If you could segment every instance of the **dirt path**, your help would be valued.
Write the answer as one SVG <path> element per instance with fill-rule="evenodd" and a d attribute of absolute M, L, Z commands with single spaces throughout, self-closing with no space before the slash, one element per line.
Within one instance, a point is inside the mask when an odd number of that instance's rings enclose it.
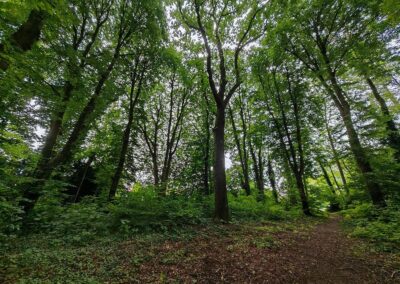
<path fill-rule="evenodd" d="M 400 283 L 400 273 L 387 254 L 373 254 L 360 251 L 360 242 L 347 238 L 341 229 L 338 218 L 331 218 L 321 223 L 301 224 L 287 226 L 282 230 L 279 225 L 272 226 L 268 224 L 258 227 L 247 227 L 231 225 L 222 237 L 218 234 L 199 237 L 194 240 L 186 242 L 167 242 L 153 251 L 153 257 L 139 266 L 136 274 L 140 283 L 274 283 Z"/>

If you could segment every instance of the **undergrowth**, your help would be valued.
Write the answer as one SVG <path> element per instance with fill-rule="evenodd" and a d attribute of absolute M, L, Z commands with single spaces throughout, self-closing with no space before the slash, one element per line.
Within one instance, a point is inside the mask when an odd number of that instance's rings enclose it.
<path fill-rule="evenodd" d="M 384 208 L 378 208 L 370 204 L 365 203 L 361 203 L 350 208 L 342 212 L 344 219 L 344 223 L 350 231 L 350 235 L 361 238 L 373 244 L 373 246 L 376 250 L 389 252 L 400 253 L 400 209 L 398 205 L 390 204 Z"/>
<path fill-rule="evenodd" d="M 11 239 L 0 246 L 0 283 L 12 283 L 18 279 L 19 283 L 100 283 L 122 279 L 131 281 L 135 279 L 136 267 L 157 254 L 155 248 L 165 241 L 170 240 L 188 241 L 196 237 L 227 234 L 230 226 L 212 222 L 213 212 L 213 196 L 194 196 L 189 198 L 182 196 L 160 196 L 150 188 L 137 191 L 124 193 L 111 203 L 98 198 L 87 198 L 78 203 L 59 205 L 59 203 L 46 200 L 37 206 L 31 220 L 29 234 Z M 302 215 L 299 209 L 285 210 L 283 206 L 267 202 L 257 202 L 256 197 L 250 196 L 237 196 L 229 195 L 232 223 L 246 222 L 252 229 L 255 223 L 270 222 L 274 220 L 289 220 Z M 277 244 L 269 239 L 256 242 L 257 246 L 271 247 Z M 165 263 L 175 262 L 176 254 L 162 259 Z M 127 264 L 130 269 L 122 269 Z"/>

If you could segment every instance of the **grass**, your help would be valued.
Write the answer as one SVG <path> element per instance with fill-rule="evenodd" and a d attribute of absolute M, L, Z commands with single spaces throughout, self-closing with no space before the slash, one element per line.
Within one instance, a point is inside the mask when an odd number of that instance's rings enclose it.
<path fill-rule="evenodd" d="M 130 236 L 122 235 L 116 235 L 100 236 L 87 242 L 73 243 L 55 238 L 51 235 L 39 234 L 17 238 L 7 247 L 2 248 L 0 259 L 1 283 L 83 283 L 128 282 L 135 283 L 141 265 L 156 260 L 159 265 L 172 265 L 195 258 L 185 246 L 174 248 L 165 248 L 173 244 L 178 243 L 196 245 L 197 240 L 210 241 L 223 238 L 230 240 L 226 247 L 227 251 L 245 251 L 250 247 L 255 247 L 259 249 L 271 249 L 279 247 L 280 243 L 273 234 L 286 231 L 292 232 L 297 228 L 310 228 L 316 222 L 306 219 L 296 220 L 259 222 L 255 221 L 237 222 L 229 225 L 217 224 L 210 222 L 200 225 L 192 225 L 173 232 L 153 232 L 137 233 Z"/>

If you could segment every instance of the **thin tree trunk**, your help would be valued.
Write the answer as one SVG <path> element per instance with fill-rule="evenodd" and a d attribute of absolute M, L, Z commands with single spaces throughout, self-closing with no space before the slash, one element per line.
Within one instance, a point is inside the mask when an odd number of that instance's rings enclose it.
<path fill-rule="evenodd" d="M 258 192 L 258 194 L 257 199 L 260 201 L 264 200 L 264 185 L 262 164 L 260 153 L 259 151 L 258 156 L 251 141 L 251 139 L 249 139 L 249 146 L 250 152 L 253 162 L 253 169 L 255 177 L 256 184 Z"/>
<path fill-rule="evenodd" d="M 328 173 L 320 161 L 318 161 L 318 165 L 319 164 L 321 169 L 326 182 L 329 188 L 333 194 L 336 194 L 336 192 L 333 185 L 331 181 Z"/>
<path fill-rule="evenodd" d="M 372 80 L 368 77 L 365 78 L 372 91 L 374 97 L 378 103 L 380 107 L 381 111 L 384 116 L 386 127 L 387 133 L 388 143 L 391 148 L 395 150 L 394 159 L 400 164 L 400 135 L 392 116 L 389 111 L 389 109 L 383 97 L 381 96 Z"/>
<path fill-rule="evenodd" d="M 238 153 L 240 161 L 242 172 L 242 181 L 241 179 L 242 186 L 245 191 L 246 195 L 250 195 L 251 194 L 250 189 L 249 174 L 247 165 L 247 161 L 244 156 L 244 154 L 242 150 L 242 146 L 239 138 L 238 133 L 234 119 L 232 108 L 228 107 L 228 112 L 230 117 L 231 125 L 232 123 L 233 134 Z M 247 147 L 243 144 L 243 148 Z M 246 135 L 243 132 L 242 135 Z"/>
<path fill-rule="evenodd" d="M 274 172 L 270 158 L 268 158 L 267 167 L 267 171 L 270 184 L 272 189 L 272 193 L 274 198 L 275 203 L 279 203 L 278 195 L 277 191 L 276 184 L 275 172 Z"/>
<path fill-rule="evenodd" d="M 119 157 L 119 161 L 115 172 L 113 176 L 109 193 L 109 200 L 113 199 L 115 196 L 125 163 L 131 132 L 133 121 L 133 116 L 135 107 L 141 92 L 142 81 L 144 74 L 144 70 L 142 70 L 139 81 L 138 88 L 136 92 L 135 97 L 133 96 L 136 83 L 136 74 L 132 74 L 131 83 L 131 88 L 129 96 L 129 106 L 128 121 L 123 134 L 122 145 Z M 136 60 L 136 68 L 139 63 Z M 136 73 L 136 70 L 133 72 Z"/>
<path fill-rule="evenodd" d="M 204 159 L 203 178 L 204 195 L 209 195 L 210 193 L 209 179 L 210 161 L 210 143 L 211 137 L 210 133 L 209 116 L 209 110 L 207 106 L 206 113 L 206 121 L 205 125 L 206 131 L 206 138 L 204 150 Z"/>
<path fill-rule="evenodd" d="M 345 190 L 347 196 L 349 196 L 349 190 L 347 185 L 347 181 L 345 176 L 343 168 L 340 161 L 338 153 L 335 146 L 331 131 L 328 124 L 327 120 L 325 117 L 325 122 L 328 138 L 334 158 L 336 164 L 338 168 L 340 176 L 342 181 L 343 187 Z"/>
<path fill-rule="evenodd" d="M 330 80 L 333 90 L 328 86 L 324 79 L 320 77 L 322 83 L 328 92 L 335 104 L 339 112 L 344 123 L 349 141 L 350 147 L 355 158 L 357 165 L 365 183 L 369 194 L 370 194 L 373 204 L 379 206 L 386 206 L 383 193 L 379 185 L 375 179 L 373 170 L 369 162 L 366 154 L 361 144 L 353 123 L 351 116 L 350 106 L 347 101 L 341 88 L 337 82 L 336 77 L 333 71 L 329 70 Z M 329 64 L 329 60 L 326 59 L 326 63 Z"/>
<path fill-rule="evenodd" d="M 336 197 L 336 192 L 332 183 L 329 177 L 329 175 L 328 173 L 319 160 L 318 162 L 320 166 L 327 184 L 331 191 L 334 198 L 330 202 L 330 210 L 332 211 L 336 211 L 340 210 L 340 205 L 337 201 L 335 197 Z"/>
<path fill-rule="evenodd" d="M 340 189 L 340 186 L 337 180 L 333 170 L 331 166 L 329 164 L 329 168 L 333 179 L 337 188 Z"/>

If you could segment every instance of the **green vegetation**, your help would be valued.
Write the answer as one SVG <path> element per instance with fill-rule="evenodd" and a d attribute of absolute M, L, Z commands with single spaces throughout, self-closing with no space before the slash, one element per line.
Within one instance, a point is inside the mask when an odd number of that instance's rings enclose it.
<path fill-rule="evenodd" d="M 296 236 L 325 219 L 329 226 L 329 216 L 342 216 L 349 235 L 371 242 L 377 251 L 397 254 L 400 249 L 400 69 L 398 3 L 392 0 L 245 0 L 34 0 L 5 0 L 0 3 L 0 246 L 1 252 L 0 282 L 42 283 L 64 281 L 89 283 L 136 280 L 135 270 L 124 269 L 124 261 L 136 268 L 158 254 L 152 244 L 193 239 L 200 235 L 217 237 L 232 233 L 229 226 L 250 227 L 252 239 L 240 233 L 244 239 L 221 245 L 236 253 L 239 248 L 255 253 L 285 246 L 277 237 L 281 229 Z M 179 258 L 195 261 L 186 247 L 178 247 L 158 262 L 157 267 L 179 265 Z M 118 256 L 114 250 L 129 243 L 138 253 Z M 168 280 L 161 270 L 160 282 Z"/>
<path fill-rule="evenodd" d="M 372 243 L 373 243 L 375 249 L 391 252 L 400 252 L 400 213 L 398 206 L 389 206 L 386 208 L 375 208 L 369 204 L 354 205 L 356 206 L 343 212 L 345 219 L 345 224 L 350 229 L 351 235 L 365 239 Z"/>

